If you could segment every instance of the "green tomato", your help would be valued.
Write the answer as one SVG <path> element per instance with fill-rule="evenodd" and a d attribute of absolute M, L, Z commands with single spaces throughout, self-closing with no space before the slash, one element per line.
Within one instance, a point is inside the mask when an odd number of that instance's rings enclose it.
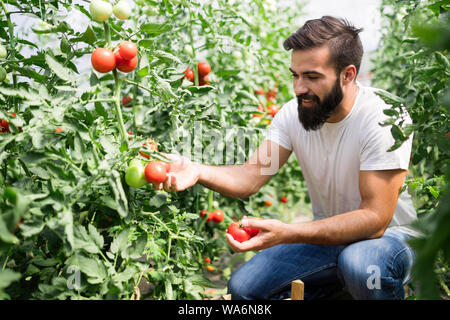
<path fill-rule="evenodd" d="M 104 21 L 108 19 L 112 14 L 112 8 L 111 4 L 105 1 L 101 0 L 92 0 L 89 7 L 90 13 L 93 19 L 97 21 Z"/>
<path fill-rule="evenodd" d="M 7 52 L 6 48 L 2 45 L 0 45 L 0 59 L 2 59 L 6 58 L 7 54 Z"/>
<path fill-rule="evenodd" d="M 0 66 L 0 82 L 3 82 L 6 77 L 7 74 L 5 69 L 4 68 Z"/>
<path fill-rule="evenodd" d="M 123 20 L 127 19 L 131 14 L 131 8 L 128 2 L 124 0 L 120 0 L 116 5 L 114 5 L 113 9 L 112 9 L 115 16 L 120 19 Z"/>
<path fill-rule="evenodd" d="M 132 159 L 134 160 L 131 160 L 125 174 L 125 180 L 128 185 L 135 188 L 139 188 L 143 186 L 147 183 L 147 181 L 145 177 L 145 168 L 144 164 L 141 160 L 137 159 Z"/>

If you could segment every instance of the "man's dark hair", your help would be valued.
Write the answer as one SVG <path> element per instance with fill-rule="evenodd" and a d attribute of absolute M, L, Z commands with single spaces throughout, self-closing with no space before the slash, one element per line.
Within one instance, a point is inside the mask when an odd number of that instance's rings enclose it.
<path fill-rule="evenodd" d="M 283 45 L 286 50 L 304 50 L 322 46 L 326 44 L 330 49 L 331 61 L 334 65 L 337 73 L 340 73 L 347 65 L 354 65 L 358 74 L 363 54 L 363 49 L 359 34 L 363 29 L 356 28 L 346 20 L 337 18 L 330 16 L 324 16 L 319 19 L 308 20 L 304 25 L 286 39 Z"/>

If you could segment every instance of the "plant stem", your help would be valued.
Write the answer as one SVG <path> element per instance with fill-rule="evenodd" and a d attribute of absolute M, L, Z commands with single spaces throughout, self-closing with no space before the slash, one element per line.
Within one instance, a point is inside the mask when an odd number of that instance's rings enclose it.
<path fill-rule="evenodd" d="M 14 27 L 11 21 L 10 16 L 11 13 L 9 12 L 8 11 L 3 1 L 4 0 L 0 0 L 2 8 L 5 13 L 5 15 L 7 19 L 8 28 L 10 45 L 11 50 L 10 54 L 11 56 L 10 61 L 14 63 L 15 57 L 15 46 Z M 16 72 L 12 71 L 13 85 L 14 89 L 17 89 L 17 76 Z M 12 100 L 15 112 L 18 113 L 18 108 L 17 101 L 16 97 L 13 97 Z"/>
<path fill-rule="evenodd" d="M 115 87 L 114 102 L 117 119 L 119 125 L 119 129 L 121 134 L 122 141 L 128 146 L 128 142 L 126 134 L 125 126 L 124 125 L 121 107 L 120 103 L 121 85 L 122 81 L 119 77 L 116 69 L 114 69 L 113 72 L 114 77 L 115 81 Z"/>

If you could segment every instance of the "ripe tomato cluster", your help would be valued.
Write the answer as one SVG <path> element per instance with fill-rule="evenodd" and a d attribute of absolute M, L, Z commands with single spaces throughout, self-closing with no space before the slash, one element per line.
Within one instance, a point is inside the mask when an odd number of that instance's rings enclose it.
<path fill-rule="evenodd" d="M 115 68 L 124 73 L 128 73 L 134 70 L 137 66 L 138 62 L 137 47 L 132 41 L 126 41 L 121 44 L 116 52 L 110 50 L 105 48 L 98 48 L 94 50 L 91 56 L 91 61 L 93 68 L 97 71 L 101 73 L 106 73 L 111 71 Z"/>
<path fill-rule="evenodd" d="M 255 236 L 259 233 L 260 229 L 254 228 L 244 227 L 239 221 L 235 221 L 228 226 L 227 233 L 229 234 L 237 241 L 242 243 L 242 242 L 250 240 L 251 238 Z M 257 219 L 261 220 L 263 218 L 250 217 L 247 219 Z"/>
<path fill-rule="evenodd" d="M 197 63 L 198 76 L 199 78 L 199 86 L 202 86 L 210 83 L 209 77 L 208 75 L 211 71 L 211 67 L 209 63 L 204 61 Z M 185 75 L 182 79 L 186 78 L 187 79 L 192 82 L 196 81 L 195 80 L 195 77 L 194 72 L 191 68 L 187 68 L 185 71 Z"/>

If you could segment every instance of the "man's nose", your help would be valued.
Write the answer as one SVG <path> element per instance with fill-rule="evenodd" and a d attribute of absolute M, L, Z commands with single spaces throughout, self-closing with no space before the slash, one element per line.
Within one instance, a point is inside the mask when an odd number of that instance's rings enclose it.
<path fill-rule="evenodd" d="M 300 95 L 308 93 L 309 90 L 308 89 L 305 85 L 305 84 L 302 80 L 298 79 L 294 81 L 294 91 L 297 96 Z"/>

